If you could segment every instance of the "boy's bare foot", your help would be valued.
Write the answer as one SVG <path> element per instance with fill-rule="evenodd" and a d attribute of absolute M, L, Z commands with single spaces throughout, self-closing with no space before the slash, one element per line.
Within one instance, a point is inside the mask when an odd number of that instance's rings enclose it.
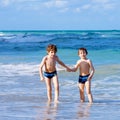
<path fill-rule="evenodd" d="M 59 100 L 54 100 L 54 103 L 59 103 Z"/>

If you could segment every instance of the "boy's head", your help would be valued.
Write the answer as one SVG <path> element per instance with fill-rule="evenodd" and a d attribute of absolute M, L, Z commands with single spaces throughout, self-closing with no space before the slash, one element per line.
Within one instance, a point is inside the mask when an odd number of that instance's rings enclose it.
<path fill-rule="evenodd" d="M 57 52 L 57 48 L 56 45 L 52 44 L 50 44 L 47 46 L 47 50 L 48 54 L 50 51 L 54 51 L 56 53 Z"/>
<path fill-rule="evenodd" d="M 86 48 L 79 48 L 78 53 L 79 56 L 80 52 L 80 51 L 84 51 L 86 54 L 87 56 L 88 53 Z"/>

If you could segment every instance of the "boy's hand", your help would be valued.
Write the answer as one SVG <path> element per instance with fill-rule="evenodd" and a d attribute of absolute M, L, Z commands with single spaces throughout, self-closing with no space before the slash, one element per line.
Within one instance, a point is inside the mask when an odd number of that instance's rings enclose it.
<path fill-rule="evenodd" d="M 69 68 L 67 68 L 67 71 L 69 72 L 73 71 Z"/>
<path fill-rule="evenodd" d="M 41 77 L 40 81 L 44 81 L 44 77 Z"/>
<path fill-rule="evenodd" d="M 92 76 L 89 76 L 88 78 L 89 82 L 92 78 Z"/>

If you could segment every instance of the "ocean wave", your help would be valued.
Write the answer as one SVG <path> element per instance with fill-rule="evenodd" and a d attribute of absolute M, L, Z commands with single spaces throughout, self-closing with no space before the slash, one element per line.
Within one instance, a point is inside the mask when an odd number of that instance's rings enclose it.
<path fill-rule="evenodd" d="M 38 65 L 30 64 L 0 64 L 0 68 L 1 76 L 10 76 L 25 75 L 29 75 L 30 76 L 36 74 L 38 70 L 37 67 L 38 69 Z"/>
<path fill-rule="evenodd" d="M 120 49 L 119 45 L 120 43 L 120 32 L 118 31 L 117 33 L 111 32 L 90 31 L 77 31 L 67 32 L 69 31 L 51 32 L 31 32 L 25 31 L 27 32 L 21 32 L 17 33 L 13 32 L 8 33 L 2 32 L 0 34 L 0 51 L 33 51 L 40 50 L 44 48 L 50 43 L 56 44 L 59 48 L 73 49 L 77 49 L 80 47 L 85 47 L 88 49 L 96 50 L 103 49 Z"/>
<path fill-rule="evenodd" d="M 0 32 L 0 37 L 4 36 L 5 34 L 2 32 Z"/>
<path fill-rule="evenodd" d="M 49 33 L 45 32 L 47 33 L 38 32 L 34 33 L 28 32 L 24 32 L 16 33 L 12 32 L 8 33 L 0 32 L 0 41 L 3 40 L 5 41 L 3 42 L 19 42 L 17 43 L 22 42 L 40 42 L 51 41 L 51 40 L 53 41 L 58 39 L 61 40 L 59 39 L 64 39 L 71 40 L 69 39 L 78 40 L 83 40 L 98 39 L 109 38 L 116 37 L 120 38 L 120 33 L 117 33 L 113 34 L 115 33 L 97 32 L 58 32 L 60 33 L 54 32 Z"/>
<path fill-rule="evenodd" d="M 22 76 L 26 75 L 27 76 L 32 76 L 40 74 L 39 73 L 39 64 L 24 64 L 26 63 L 22 64 L 2 64 L 1 62 L 0 67 L 0 76 L 2 77 L 6 76 L 10 77 L 15 76 Z M 62 71 L 66 71 L 64 70 L 66 69 L 61 66 L 57 65 L 56 67 L 58 72 Z"/>

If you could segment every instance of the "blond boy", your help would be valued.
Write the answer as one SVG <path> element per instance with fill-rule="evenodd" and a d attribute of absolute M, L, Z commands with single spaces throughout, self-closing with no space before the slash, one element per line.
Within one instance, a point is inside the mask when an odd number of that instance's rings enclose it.
<path fill-rule="evenodd" d="M 56 45 L 52 44 L 49 44 L 47 47 L 47 55 L 44 57 L 43 58 L 40 64 L 39 71 L 40 75 L 40 79 L 43 80 L 45 80 L 46 85 L 47 89 L 47 93 L 48 101 L 50 102 L 52 99 L 52 87 L 51 82 L 53 81 L 55 93 L 54 101 L 57 102 L 58 102 L 59 92 L 59 84 L 57 72 L 56 67 L 56 62 L 61 65 L 67 69 L 67 71 L 71 71 L 70 70 L 59 58 L 56 54 L 57 50 L 57 49 Z M 43 71 L 43 65 L 45 69 L 44 73 Z"/>

